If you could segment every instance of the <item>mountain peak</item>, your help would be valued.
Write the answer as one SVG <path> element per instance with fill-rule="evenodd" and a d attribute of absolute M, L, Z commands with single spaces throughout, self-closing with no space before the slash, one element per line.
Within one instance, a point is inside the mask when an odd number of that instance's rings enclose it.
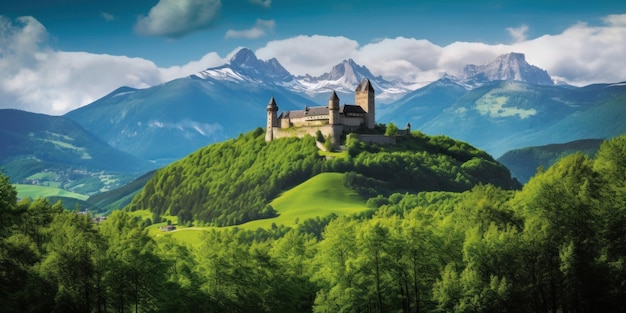
<path fill-rule="evenodd" d="M 246 68 L 257 67 L 261 62 L 256 56 L 253 51 L 247 48 L 242 48 L 230 59 L 229 63 L 234 67 L 241 67 Z"/>
<path fill-rule="evenodd" d="M 243 48 L 237 51 L 227 64 L 214 68 L 210 68 L 195 75 L 201 78 L 206 78 L 210 77 L 222 79 L 225 77 L 231 77 L 228 79 L 234 79 L 238 80 L 247 79 L 270 84 L 277 82 L 289 82 L 293 80 L 293 76 L 280 64 L 276 58 L 265 61 L 258 59 L 254 52 L 247 48 Z"/>
<path fill-rule="evenodd" d="M 508 80 L 520 81 L 540 85 L 553 85 L 553 81 L 546 71 L 538 67 L 531 65 L 527 62 L 523 53 L 516 53 L 512 52 L 498 56 L 494 61 L 483 65 L 468 64 L 464 69 L 461 78 L 466 81 L 479 83 L 487 81 Z"/>
<path fill-rule="evenodd" d="M 359 83 L 363 78 L 375 78 L 373 74 L 364 66 L 359 65 L 352 59 L 345 59 L 339 63 L 332 68 L 330 72 L 325 73 L 318 77 L 312 79 L 318 81 L 326 80 L 327 81 L 336 81 L 341 80 L 351 85 L 355 85 Z"/>

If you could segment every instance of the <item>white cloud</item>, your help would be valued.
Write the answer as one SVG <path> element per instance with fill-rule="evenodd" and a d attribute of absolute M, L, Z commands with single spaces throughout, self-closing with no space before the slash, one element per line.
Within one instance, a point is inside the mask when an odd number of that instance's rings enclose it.
<path fill-rule="evenodd" d="M 514 41 L 515 42 L 521 42 L 526 40 L 527 38 L 527 33 L 529 29 L 527 25 L 524 24 L 516 28 L 512 27 L 506 28 L 510 35 Z"/>
<path fill-rule="evenodd" d="M 271 0 L 249 0 L 250 2 L 256 5 L 266 8 L 270 8 L 271 6 Z"/>
<path fill-rule="evenodd" d="M 53 51 L 46 44 L 47 33 L 45 27 L 33 17 L 19 17 L 15 23 L 0 15 L 0 108 L 16 108 L 29 111 L 58 115 L 90 103 L 122 86 L 144 88 L 177 78 L 186 76 L 205 69 L 223 64 L 226 60 L 221 58 L 215 53 L 208 53 L 199 60 L 190 62 L 185 65 L 166 68 L 160 68 L 147 59 L 78 52 Z"/>
<path fill-rule="evenodd" d="M 245 30 L 228 30 L 225 35 L 225 38 L 238 38 L 255 39 L 264 36 L 269 32 L 273 31 L 275 27 L 275 20 L 267 20 L 257 19 L 257 20 L 253 28 Z"/>
<path fill-rule="evenodd" d="M 603 20 L 607 25 L 616 26 L 626 26 L 626 14 L 613 14 L 605 17 Z"/>
<path fill-rule="evenodd" d="M 200 29 L 209 28 L 216 17 L 221 6 L 221 0 L 159 0 L 159 2 L 152 8 L 147 16 L 139 17 L 134 29 L 140 34 L 152 36 L 162 36 L 170 38 L 178 38 Z"/>
<path fill-rule="evenodd" d="M 482 64 L 492 61 L 499 55 L 511 52 L 524 53 L 528 62 L 546 70 L 553 77 L 571 84 L 580 86 L 593 83 L 626 81 L 626 14 L 621 15 L 609 15 L 603 19 L 604 24 L 599 26 L 591 26 L 585 23 L 579 23 L 571 26 L 561 33 L 522 40 L 528 30 L 524 25 L 507 31 L 521 40 L 510 44 L 488 44 L 477 42 L 455 42 L 445 46 L 438 46 L 428 41 L 402 37 L 382 39 L 362 46 L 357 42 L 345 37 L 315 36 L 299 36 L 281 40 L 271 41 L 257 51 L 258 56 L 265 59 L 276 57 L 287 70 L 298 75 L 306 74 L 319 75 L 330 70 L 332 66 L 348 58 L 353 58 L 359 63 L 366 66 L 376 75 L 382 75 L 387 79 L 401 79 L 411 81 L 429 81 L 439 78 L 444 72 L 455 76 L 468 64 Z"/>
<path fill-rule="evenodd" d="M 358 42 L 345 37 L 334 37 L 317 35 L 311 36 L 304 36 L 303 35 L 282 40 L 270 41 L 263 47 L 256 51 L 257 56 L 261 59 L 277 58 L 284 67 L 294 74 L 302 74 L 320 75 L 344 59 L 354 58 L 359 46 Z"/>
<path fill-rule="evenodd" d="M 116 18 L 113 14 L 106 12 L 101 12 L 101 17 L 106 21 L 114 21 Z"/>
<path fill-rule="evenodd" d="M 216 67 L 225 64 L 229 58 L 222 58 L 216 52 L 211 52 L 204 55 L 200 60 L 188 62 L 188 63 L 182 66 L 173 66 L 168 68 L 164 68 L 160 69 L 162 81 L 167 81 L 178 78 L 187 76 L 204 70 L 211 67 Z"/>

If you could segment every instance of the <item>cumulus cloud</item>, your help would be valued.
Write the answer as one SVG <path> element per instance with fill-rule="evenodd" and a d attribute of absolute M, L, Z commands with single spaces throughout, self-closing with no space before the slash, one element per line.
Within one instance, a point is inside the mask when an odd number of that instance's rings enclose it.
<path fill-rule="evenodd" d="M 527 38 L 527 33 L 529 29 L 527 25 L 524 24 L 516 28 L 512 27 L 506 28 L 507 31 L 514 41 L 515 42 L 521 42 L 526 40 Z"/>
<path fill-rule="evenodd" d="M 215 19 L 221 6 L 221 0 L 160 0 L 150 11 L 148 15 L 139 17 L 134 30 L 140 34 L 151 36 L 162 36 L 170 38 L 178 38 L 200 29 L 204 29 L 210 27 Z"/>
<path fill-rule="evenodd" d="M 271 0 L 249 0 L 251 3 L 265 8 L 270 8 L 271 6 Z"/>
<path fill-rule="evenodd" d="M 256 52 L 262 58 L 276 57 L 286 69 L 297 75 L 311 74 L 319 75 L 330 70 L 332 66 L 348 58 L 353 58 L 359 63 L 366 66 L 375 74 L 391 80 L 398 79 L 412 82 L 431 81 L 440 77 L 445 73 L 456 75 L 468 64 L 484 64 L 493 60 L 499 55 L 512 52 L 524 53 L 528 62 L 546 70 L 552 77 L 571 84 L 580 86 L 600 82 L 626 81 L 626 14 L 608 16 L 603 19 L 604 25 L 592 26 L 582 22 L 572 25 L 560 34 L 545 35 L 535 38 L 526 38 L 527 26 L 505 29 L 517 40 L 511 44 L 488 44 L 477 42 L 455 42 L 445 46 L 439 46 L 427 40 L 401 37 L 378 40 L 364 45 L 345 37 L 315 36 L 299 36 L 282 40 L 270 41 Z"/>
<path fill-rule="evenodd" d="M 304 36 L 299 36 L 281 40 L 270 41 L 263 47 L 256 51 L 257 56 L 262 59 L 277 58 L 284 67 L 295 74 L 303 74 L 320 75 L 342 60 L 349 58 L 354 58 L 358 50 L 359 46 L 357 41 L 341 36 L 336 37 L 316 35 L 310 36 Z"/>
<path fill-rule="evenodd" d="M 264 36 L 269 32 L 273 31 L 275 27 L 275 20 L 267 20 L 257 19 L 257 20 L 253 28 L 245 30 L 228 30 L 225 35 L 225 38 L 238 38 L 255 39 Z"/>
<path fill-rule="evenodd" d="M 147 59 L 80 52 L 55 51 L 47 45 L 47 32 L 44 26 L 33 17 L 22 17 L 12 21 L 0 15 L 0 80 L 0 108 L 17 108 L 28 111 L 59 115 L 92 102 L 121 86 L 144 88 L 177 78 L 186 76 L 207 68 L 223 64 L 226 60 L 221 58 L 215 53 L 208 53 L 199 60 L 190 62 L 185 65 L 166 68 L 160 68 Z"/>

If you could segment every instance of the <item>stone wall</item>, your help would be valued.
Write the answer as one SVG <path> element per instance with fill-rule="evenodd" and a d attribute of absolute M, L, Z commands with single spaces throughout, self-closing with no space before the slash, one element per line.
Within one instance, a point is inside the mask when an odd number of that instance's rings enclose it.
<path fill-rule="evenodd" d="M 331 135 L 331 131 L 332 129 L 330 125 L 326 124 L 326 125 L 310 127 L 293 127 L 285 129 L 279 128 L 274 128 L 274 139 L 283 138 L 293 137 L 297 137 L 301 138 L 305 136 L 305 135 L 309 135 L 315 137 L 318 130 L 319 130 L 325 138 Z"/>
<path fill-rule="evenodd" d="M 396 137 L 394 136 L 375 135 L 365 134 L 352 134 L 352 136 L 358 140 L 365 143 L 383 145 L 395 145 L 396 143 Z"/>

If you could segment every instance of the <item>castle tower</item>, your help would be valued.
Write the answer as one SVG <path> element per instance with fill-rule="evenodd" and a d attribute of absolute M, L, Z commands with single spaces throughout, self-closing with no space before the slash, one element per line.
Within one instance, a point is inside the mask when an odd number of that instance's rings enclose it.
<path fill-rule="evenodd" d="M 328 110 L 329 108 L 329 123 L 331 127 L 331 138 L 334 144 L 339 144 L 339 138 L 342 132 L 342 128 L 340 122 L 341 124 L 339 113 L 339 98 L 334 90 L 329 99 Z"/>
<path fill-rule="evenodd" d="M 273 96 L 268 104 L 267 109 L 267 123 L 265 141 L 268 142 L 273 140 L 274 138 L 273 134 L 274 132 L 274 128 L 277 127 L 277 115 L 278 107 Z"/>
<path fill-rule="evenodd" d="M 375 116 L 375 94 L 374 89 L 369 79 L 365 78 L 360 83 L 357 87 L 355 91 L 355 104 L 361 107 L 367 113 L 366 120 L 366 127 L 370 129 L 374 128 L 376 123 Z"/>

